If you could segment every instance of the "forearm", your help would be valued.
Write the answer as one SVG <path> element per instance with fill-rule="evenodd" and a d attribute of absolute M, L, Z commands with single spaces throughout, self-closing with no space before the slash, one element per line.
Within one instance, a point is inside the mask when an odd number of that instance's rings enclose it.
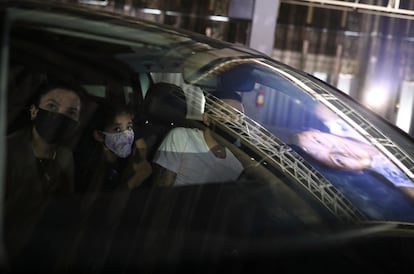
<path fill-rule="evenodd" d="M 173 172 L 163 167 L 156 164 L 155 163 L 154 169 L 153 180 L 153 184 L 156 186 L 173 186 L 175 182 L 176 177 L 176 173 Z"/>
<path fill-rule="evenodd" d="M 145 181 L 146 177 L 144 177 L 139 174 L 135 174 L 129 179 L 128 179 L 127 183 L 128 189 L 133 189 L 137 187 L 141 186 L 141 184 Z"/>
<path fill-rule="evenodd" d="M 127 179 L 127 185 L 129 189 L 132 189 L 138 187 L 150 176 L 152 172 L 152 168 L 150 163 L 145 160 L 135 164 L 133 164 L 134 173 L 131 177 Z"/>

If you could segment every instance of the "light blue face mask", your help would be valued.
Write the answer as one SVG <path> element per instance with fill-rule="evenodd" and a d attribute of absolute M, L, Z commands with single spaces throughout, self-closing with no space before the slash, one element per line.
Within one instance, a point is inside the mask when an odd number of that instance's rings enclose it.
<path fill-rule="evenodd" d="M 105 146 L 110 150 L 116 155 L 121 158 L 125 158 L 129 156 L 131 154 L 132 150 L 132 145 L 134 141 L 134 131 L 131 129 L 122 132 L 116 133 L 101 132 L 105 135 Z"/>

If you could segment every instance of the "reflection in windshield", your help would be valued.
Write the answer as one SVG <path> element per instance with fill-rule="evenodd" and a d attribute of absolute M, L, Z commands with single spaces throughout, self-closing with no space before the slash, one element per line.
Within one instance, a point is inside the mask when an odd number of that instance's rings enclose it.
<path fill-rule="evenodd" d="M 283 108 L 279 102 L 273 102 L 274 106 L 269 112 L 267 124 L 269 129 L 278 137 L 289 145 L 300 154 L 320 172 L 352 202 L 362 211 L 371 218 L 388 220 L 395 219 L 407 221 L 413 221 L 414 184 L 403 172 L 380 151 L 342 119 L 325 106 L 318 102 L 309 100 L 304 102 L 286 94 L 276 94 L 275 98 L 283 101 Z"/>

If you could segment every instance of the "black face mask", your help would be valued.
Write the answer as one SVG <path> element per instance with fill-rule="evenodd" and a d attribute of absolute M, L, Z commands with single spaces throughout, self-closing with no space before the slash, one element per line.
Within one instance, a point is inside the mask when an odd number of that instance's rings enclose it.
<path fill-rule="evenodd" d="M 69 139 L 74 133 L 79 123 L 75 121 L 60 113 L 52 112 L 39 108 L 37 115 L 34 120 L 34 125 L 38 133 L 47 143 L 52 144 L 56 144 L 61 143 Z"/>

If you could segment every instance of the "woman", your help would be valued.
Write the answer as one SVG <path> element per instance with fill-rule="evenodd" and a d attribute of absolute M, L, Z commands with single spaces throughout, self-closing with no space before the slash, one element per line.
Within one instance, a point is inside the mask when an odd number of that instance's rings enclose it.
<path fill-rule="evenodd" d="M 80 120 L 81 102 L 83 95 L 83 90 L 79 87 L 63 83 L 54 83 L 50 82 L 41 85 L 38 89 L 33 102 L 29 109 L 31 125 L 16 131 L 7 136 L 7 171 L 5 203 L 6 242 L 9 254 L 12 258 L 16 256 L 30 238 L 37 223 L 41 219 L 45 209 L 54 198 L 70 196 L 73 191 L 73 157 L 71 149 L 65 145 L 66 141 L 72 138 L 76 132 Z"/>

